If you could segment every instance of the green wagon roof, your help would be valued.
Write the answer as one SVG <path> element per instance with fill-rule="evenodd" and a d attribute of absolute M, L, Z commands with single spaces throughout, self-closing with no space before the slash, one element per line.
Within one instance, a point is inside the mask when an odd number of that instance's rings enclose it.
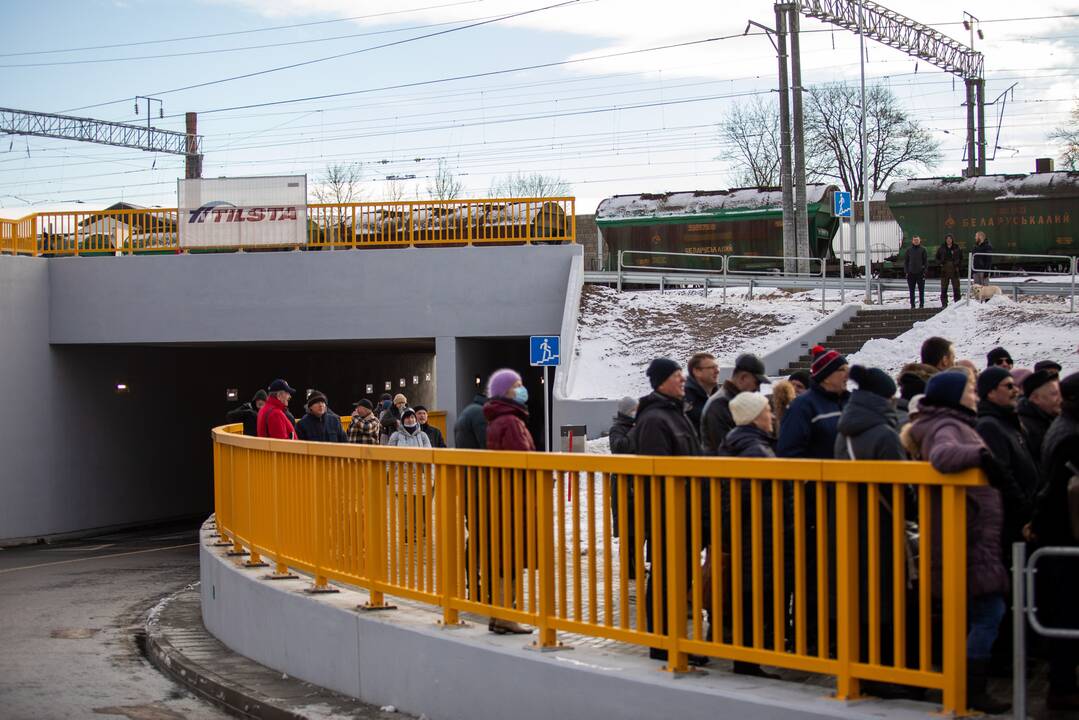
<path fill-rule="evenodd" d="M 676 223 L 699 221 L 769 219 L 782 216 L 782 191 L 778 188 L 742 188 L 723 191 L 703 191 L 614 196 L 601 201 L 596 212 L 596 223 L 601 226 Z M 806 189 L 808 214 L 819 212 L 836 188 L 833 184 L 809 184 Z"/>

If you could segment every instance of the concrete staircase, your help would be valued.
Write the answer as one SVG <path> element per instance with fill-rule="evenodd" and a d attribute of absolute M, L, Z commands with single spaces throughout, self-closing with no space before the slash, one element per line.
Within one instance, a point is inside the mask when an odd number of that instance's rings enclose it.
<path fill-rule="evenodd" d="M 916 322 L 923 321 L 932 317 L 939 312 L 940 308 L 912 309 L 862 309 L 829 337 L 817 342 L 827 348 L 836 350 L 845 355 L 849 355 L 859 351 L 868 340 L 879 338 L 895 338 L 911 329 Z M 812 361 L 811 354 L 807 353 L 782 371 L 781 375 L 786 376 L 797 370 L 808 370 Z"/>

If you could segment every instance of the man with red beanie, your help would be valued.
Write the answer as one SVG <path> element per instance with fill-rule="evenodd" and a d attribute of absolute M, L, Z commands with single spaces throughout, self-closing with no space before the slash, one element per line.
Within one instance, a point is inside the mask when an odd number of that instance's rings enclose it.
<path fill-rule="evenodd" d="M 840 416 L 849 396 L 846 387 L 849 370 L 846 358 L 836 351 L 817 346 L 812 349 L 811 380 L 809 391 L 795 398 L 784 416 L 776 451 L 779 457 L 833 459 Z"/>

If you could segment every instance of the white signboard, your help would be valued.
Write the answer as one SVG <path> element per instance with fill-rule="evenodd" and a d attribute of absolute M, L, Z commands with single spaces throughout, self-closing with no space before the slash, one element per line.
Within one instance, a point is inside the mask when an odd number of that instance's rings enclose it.
<path fill-rule="evenodd" d="M 179 243 L 182 248 L 216 248 L 227 247 L 304 245 L 307 233 L 306 176 L 283 176 L 204 179 L 182 179 L 178 181 Z"/>

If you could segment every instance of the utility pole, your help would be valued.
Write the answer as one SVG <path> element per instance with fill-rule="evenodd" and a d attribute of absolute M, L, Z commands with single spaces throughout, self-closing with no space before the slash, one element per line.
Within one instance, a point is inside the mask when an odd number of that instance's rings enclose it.
<path fill-rule="evenodd" d="M 861 149 L 862 171 L 863 218 L 865 241 L 865 304 L 872 304 L 871 282 L 870 207 L 869 166 L 866 98 L 865 81 L 865 36 L 863 30 L 863 1 L 859 0 L 858 31 L 860 42 L 861 92 Z"/>
<path fill-rule="evenodd" d="M 794 204 L 791 182 L 791 144 L 790 93 L 787 68 L 787 22 L 788 6 L 783 4 L 775 4 L 776 28 L 776 43 L 778 59 L 780 106 L 782 214 L 783 236 L 784 272 L 795 272 L 798 264 L 792 258 L 798 257 L 798 249 L 795 225 Z"/>
<path fill-rule="evenodd" d="M 197 131 L 197 112 L 187 112 L 185 116 L 186 132 L 185 175 L 186 179 L 202 178 L 202 163 L 203 155 L 198 152 L 199 138 Z"/>
<path fill-rule="evenodd" d="M 800 16 L 796 2 L 786 5 L 790 20 L 791 54 L 791 72 L 793 123 L 792 133 L 793 137 L 794 170 L 793 174 L 794 190 L 794 214 L 796 225 L 796 244 L 798 258 L 811 258 L 806 197 L 806 177 L 804 139 L 803 91 L 800 67 Z M 799 272 L 805 273 L 810 271 L 809 260 L 801 260 L 798 264 Z"/>

